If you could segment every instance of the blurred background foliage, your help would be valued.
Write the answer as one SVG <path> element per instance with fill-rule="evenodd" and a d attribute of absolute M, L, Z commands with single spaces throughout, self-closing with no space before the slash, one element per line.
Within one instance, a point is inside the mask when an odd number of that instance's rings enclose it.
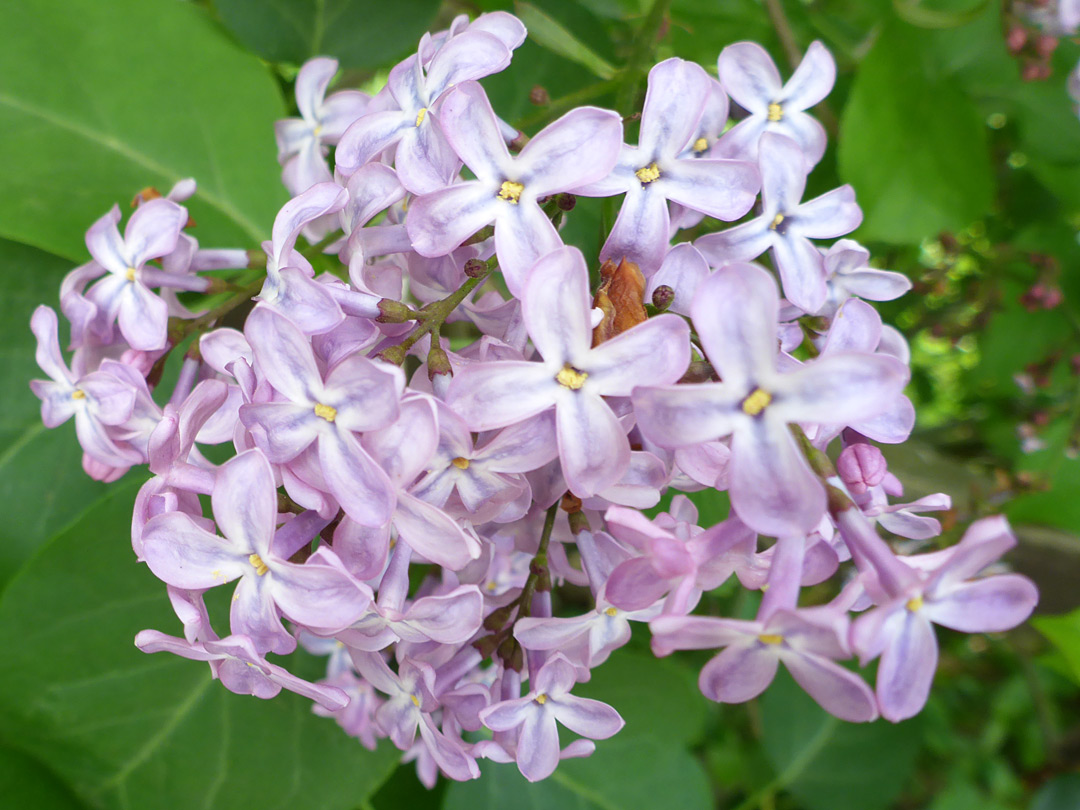
<path fill-rule="evenodd" d="M 1019 4 L 987 0 L 348 0 L 0 0 L 0 364 L 0 503 L 0 806 L 14 808 L 416 808 L 754 808 L 788 810 L 1063 810 L 1080 808 L 1080 340 L 1080 123 L 1064 84 L 1080 57 L 1080 43 L 1032 27 Z M 127 538 L 138 473 L 107 487 L 83 476 L 73 429 L 44 430 L 25 381 L 37 375 L 28 320 L 34 305 L 56 303 L 59 280 L 86 257 L 81 235 L 96 218 L 143 187 L 195 176 L 200 190 L 189 204 L 203 245 L 257 247 L 285 198 L 274 157 L 272 122 L 294 112 L 291 83 L 306 57 L 331 54 L 343 64 L 338 85 L 376 90 L 426 30 L 443 27 L 457 14 L 501 9 L 518 12 L 531 31 L 507 72 L 484 81 L 498 113 L 530 134 L 577 103 L 613 107 L 629 117 L 639 109 L 647 68 L 675 54 L 714 69 L 722 47 L 747 38 L 761 42 L 787 75 L 811 40 L 822 39 L 840 65 L 836 90 L 815 112 L 831 133 L 830 149 L 810 178 L 809 195 L 851 182 L 867 217 L 857 234 L 881 267 L 906 272 L 916 289 L 880 309 L 910 340 L 919 428 L 909 444 L 887 450 L 891 465 L 914 497 L 943 490 L 955 497 L 941 544 L 953 543 L 970 519 L 1003 510 L 1022 540 L 1009 562 L 1039 581 L 1043 600 L 1034 625 L 1001 635 L 963 637 L 941 630 L 942 660 L 929 705 L 920 717 L 901 724 L 844 725 L 823 714 L 790 680 L 779 680 L 760 700 L 736 707 L 711 705 L 695 688 L 702 657 L 651 659 L 644 633 L 599 669 L 580 693 L 613 702 L 629 723 L 590 759 L 566 761 L 547 783 L 529 786 L 512 767 L 485 764 L 482 780 L 424 790 L 391 748 L 369 753 L 291 694 L 266 703 L 226 693 L 197 664 L 138 653 L 130 641 L 140 628 L 177 629 L 162 588 L 130 555 Z M 612 204 L 583 199 L 567 223 L 566 238 L 595 253 Z M 729 586 L 706 607 L 728 615 L 752 616 L 756 597 Z M 698 501 L 707 524 L 724 516 L 723 497 Z M 294 661 L 302 674 L 318 678 L 319 661 Z"/>

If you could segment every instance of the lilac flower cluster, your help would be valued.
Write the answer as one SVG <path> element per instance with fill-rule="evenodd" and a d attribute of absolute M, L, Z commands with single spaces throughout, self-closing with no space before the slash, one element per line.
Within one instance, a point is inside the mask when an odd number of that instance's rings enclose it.
<path fill-rule="evenodd" d="M 74 417 L 87 474 L 107 482 L 144 463 L 153 475 L 138 493 L 131 527 L 134 552 L 165 584 L 184 634 L 142 631 L 136 645 L 208 662 L 214 677 L 234 692 L 270 698 L 284 688 L 305 695 L 369 749 L 385 737 L 415 761 L 423 782 L 478 777 L 477 758 L 514 763 L 530 781 L 548 777 L 562 758 L 586 756 L 624 725 L 616 709 L 572 691 L 631 636 L 631 622 L 647 623 L 657 656 L 688 648 L 719 651 L 701 672 L 700 688 L 713 701 L 746 702 L 767 688 L 780 662 L 827 711 L 852 722 L 911 717 L 926 701 L 938 657 L 933 623 L 964 632 L 1002 631 L 1025 620 L 1038 598 L 1032 582 L 1011 573 L 977 576 L 1015 542 L 1003 518 L 980 519 L 953 548 L 901 556 L 877 530 L 924 542 L 942 530 L 930 513 L 950 507 L 945 494 L 908 503 L 876 443 L 902 443 L 913 428 L 905 340 L 866 301 L 895 299 L 911 286 L 903 276 L 870 267 L 868 251 L 845 236 L 862 215 L 849 186 L 803 201 L 807 175 L 825 151 L 825 130 L 805 112 L 831 91 L 836 65 L 819 42 L 786 84 L 763 48 L 747 42 L 724 48 L 715 80 L 700 66 L 673 57 L 651 69 L 636 146 L 625 145 L 624 119 L 608 109 L 577 107 L 528 139 L 497 118 L 478 80 L 506 68 L 526 29 L 510 14 L 492 12 L 424 38 L 376 96 L 327 90 L 338 66 L 324 57 L 305 64 L 295 84 L 301 118 L 279 122 L 276 132 L 289 200 L 260 253 L 204 249 L 186 232 L 190 180 L 163 197 L 143 193 L 121 237 L 117 207 L 92 226 L 85 237 L 92 260 L 64 279 L 59 305 L 71 326 L 71 366 L 62 358 L 55 311 L 41 306 L 31 319 L 46 380 L 32 383 L 49 428 Z M 598 258 L 563 243 L 559 230 L 578 196 L 623 196 L 619 214 Z M 702 597 L 732 578 L 764 594 L 753 621 L 692 615 Z M 732 510 L 724 522 L 704 528 L 685 494 L 650 520 L 665 491 L 726 490 Z M 298 646 L 329 657 L 326 679 L 307 683 L 266 658 Z M 167 356 L 187 345 L 173 391 L 164 405 L 151 397 Z M 226 637 L 203 598 L 216 587 L 232 590 Z M 835 578 L 842 583 L 827 604 L 799 605 L 801 588 Z M 743 223 L 671 246 L 706 217 Z M 591 607 L 574 616 L 573 600 L 552 596 L 563 585 L 588 589 Z M 876 691 L 842 660 L 879 661 Z M 176 291 L 210 294 L 204 312 L 187 310 Z M 236 454 L 216 465 L 199 448 L 231 444 Z M 595 299 L 589 281 L 593 259 L 607 260 Z M 560 748 L 559 723 L 582 738 Z M 753 260 L 768 252 L 779 279 Z M 745 114 L 728 128 L 730 98 Z"/>

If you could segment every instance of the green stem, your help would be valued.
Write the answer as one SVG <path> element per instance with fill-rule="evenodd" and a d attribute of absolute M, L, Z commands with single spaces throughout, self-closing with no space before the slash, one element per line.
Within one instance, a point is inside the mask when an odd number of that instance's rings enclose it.
<path fill-rule="evenodd" d="M 616 108 L 626 116 L 634 111 L 636 97 L 644 72 L 644 66 L 654 51 L 658 33 L 665 15 L 672 0 L 654 0 L 649 12 L 637 33 L 632 49 L 622 76 L 616 100 Z"/>
<path fill-rule="evenodd" d="M 299 252 L 310 261 L 314 257 L 322 254 L 327 247 L 342 237 L 336 228 L 335 230 L 315 244 L 311 244 Z"/>
<path fill-rule="evenodd" d="M 217 306 L 193 320 L 178 322 L 175 329 L 171 330 L 170 339 L 171 344 L 175 346 L 191 335 L 204 330 L 238 307 L 251 300 L 252 297 L 260 292 L 265 282 L 265 277 L 260 277 L 241 288 L 233 295 Z"/>
<path fill-rule="evenodd" d="M 814 760 L 829 741 L 839 721 L 830 714 L 814 736 L 784 770 L 763 787 L 756 791 L 738 806 L 735 810 L 753 810 L 763 805 L 766 800 L 778 791 L 788 786 L 798 778 Z"/>
<path fill-rule="evenodd" d="M 531 603 L 542 574 L 547 572 L 547 552 L 560 502 L 556 501 L 547 511 L 537 551 L 530 567 L 530 573 L 518 599 L 518 612 L 515 620 L 528 616 L 531 610 Z"/>

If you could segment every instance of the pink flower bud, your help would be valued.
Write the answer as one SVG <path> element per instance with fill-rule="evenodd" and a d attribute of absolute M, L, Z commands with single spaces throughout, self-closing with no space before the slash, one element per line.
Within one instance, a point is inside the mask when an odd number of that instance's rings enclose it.
<path fill-rule="evenodd" d="M 859 495 L 882 482 L 887 472 L 886 460 L 878 447 L 865 443 L 858 443 L 849 446 L 842 451 L 837 462 L 837 469 L 840 477 L 852 494 Z"/>

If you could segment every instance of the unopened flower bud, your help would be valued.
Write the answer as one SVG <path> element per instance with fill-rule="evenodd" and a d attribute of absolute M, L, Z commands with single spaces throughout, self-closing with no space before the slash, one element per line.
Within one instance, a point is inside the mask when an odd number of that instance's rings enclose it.
<path fill-rule="evenodd" d="M 652 297 L 652 302 L 658 311 L 663 312 L 669 308 L 675 297 L 675 292 L 673 288 L 667 285 L 660 285 L 654 291 Z"/>
<path fill-rule="evenodd" d="M 498 651 L 498 655 L 505 665 L 516 671 L 521 671 L 524 665 L 524 657 L 522 647 L 513 636 L 508 636 L 499 646 Z"/>
<path fill-rule="evenodd" d="M 412 310 L 406 305 L 398 301 L 391 299 L 383 298 L 377 304 L 380 313 L 375 320 L 381 323 L 403 323 L 411 319 L 413 314 Z"/>
<path fill-rule="evenodd" d="M 852 494 L 857 495 L 864 493 L 870 488 L 879 485 L 884 479 L 887 472 L 887 463 L 881 451 L 875 446 L 861 442 L 847 446 L 841 453 L 837 462 L 837 471 L 841 479 Z"/>
<path fill-rule="evenodd" d="M 406 350 L 399 345 L 395 345 L 385 349 L 377 355 L 377 358 L 386 362 L 399 366 L 404 362 L 406 355 Z"/>
<path fill-rule="evenodd" d="M 558 209 L 564 212 L 572 211 L 576 205 L 576 196 L 569 193 L 562 193 L 557 196 L 556 201 Z"/>
<path fill-rule="evenodd" d="M 257 249 L 251 249 L 247 251 L 247 269 L 266 269 L 267 256 L 264 251 Z"/>
<path fill-rule="evenodd" d="M 473 258 L 466 261 L 464 268 L 464 273 L 471 278 L 480 278 L 487 274 L 488 271 L 486 263 L 479 259 Z"/>
<path fill-rule="evenodd" d="M 530 103 L 537 106 L 547 106 L 550 102 L 550 96 L 547 90 L 542 85 L 536 85 L 530 90 L 529 97 Z"/>
<path fill-rule="evenodd" d="M 488 658 L 494 653 L 499 643 L 499 637 L 494 635 L 490 635 L 481 638 L 474 642 L 472 646 L 480 653 L 483 658 Z"/>
<path fill-rule="evenodd" d="M 447 354 L 439 345 L 434 345 L 427 355 L 427 371 L 429 380 L 433 380 L 437 375 L 452 375 L 452 368 Z"/>
<path fill-rule="evenodd" d="M 1058 38 L 1050 35 L 1043 34 L 1037 37 L 1034 44 L 1036 52 L 1042 57 L 1046 58 L 1052 55 L 1058 46 L 1059 42 Z"/>
<path fill-rule="evenodd" d="M 514 606 L 511 604 L 498 609 L 489 614 L 485 619 L 483 623 L 484 628 L 491 631 L 497 631 L 502 629 L 510 619 Z"/>
<path fill-rule="evenodd" d="M 1006 39 L 1008 50 L 1014 55 L 1020 52 L 1027 42 L 1028 35 L 1025 29 L 1019 26 L 1014 26 L 1008 33 Z"/>

